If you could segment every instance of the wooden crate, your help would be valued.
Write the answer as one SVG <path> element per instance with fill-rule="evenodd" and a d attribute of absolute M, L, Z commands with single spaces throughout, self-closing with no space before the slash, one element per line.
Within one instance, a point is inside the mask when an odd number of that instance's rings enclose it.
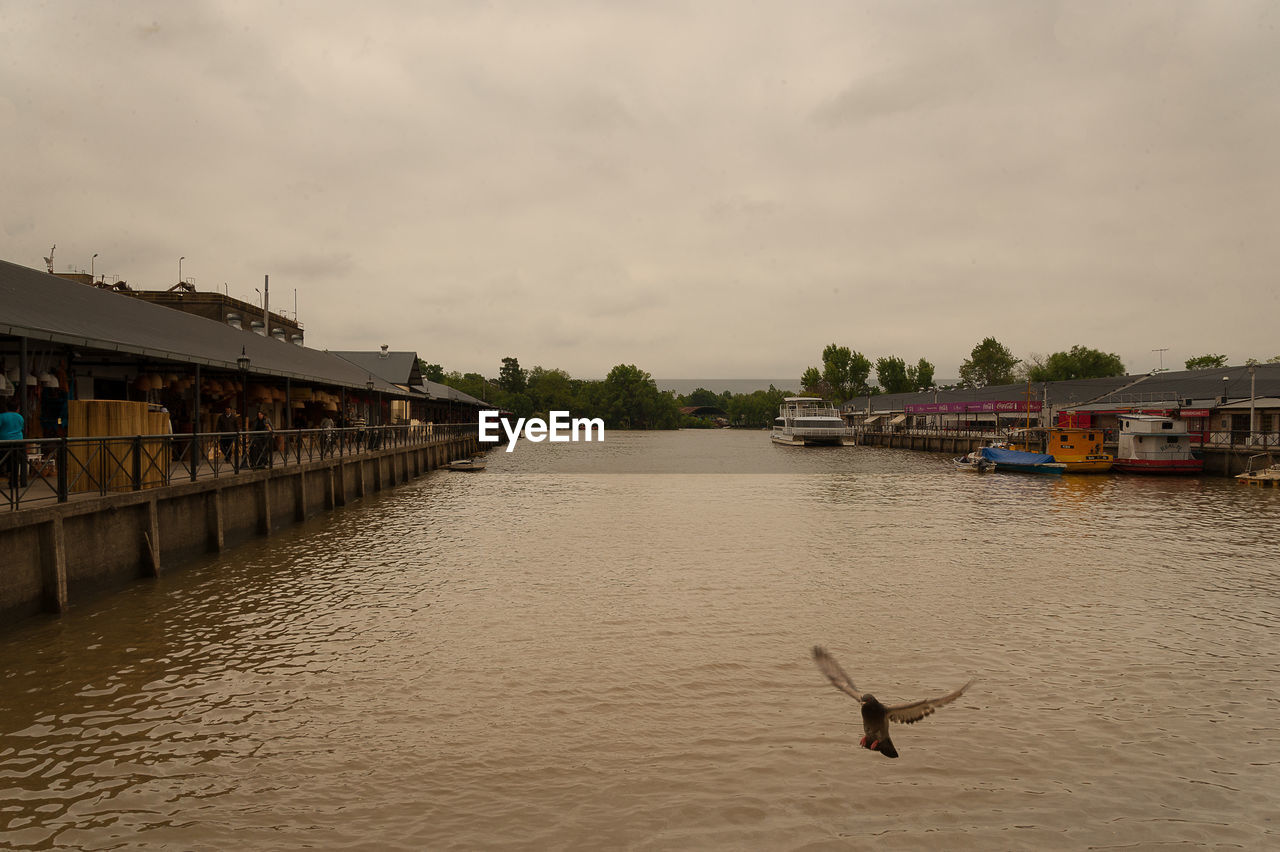
<path fill-rule="evenodd" d="M 151 411 L 147 403 L 112 400 L 70 400 L 68 404 L 68 438 L 115 438 L 106 444 L 70 444 L 69 476 L 74 480 L 83 468 L 89 473 L 71 482 L 71 492 L 95 492 L 105 486 L 107 491 L 128 491 L 133 489 L 134 446 L 131 440 L 136 436 L 167 435 L 171 428 L 168 413 Z M 153 438 L 141 442 L 142 488 L 162 486 L 169 464 L 170 440 Z"/>

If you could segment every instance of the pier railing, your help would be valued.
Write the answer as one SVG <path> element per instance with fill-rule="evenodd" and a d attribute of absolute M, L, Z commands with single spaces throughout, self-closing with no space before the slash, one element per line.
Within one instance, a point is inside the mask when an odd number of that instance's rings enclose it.
<path fill-rule="evenodd" d="M 443 443 L 475 430 L 474 424 L 423 424 L 362 427 L 81 438 L 50 438 L 0 442 L 0 494 L 9 510 L 67 501 L 79 495 L 95 495 L 142 490 L 186 481 L 239 475 L 243 472 L 302 464 L 330 458 L 343 458 L 382 450 Z"/>

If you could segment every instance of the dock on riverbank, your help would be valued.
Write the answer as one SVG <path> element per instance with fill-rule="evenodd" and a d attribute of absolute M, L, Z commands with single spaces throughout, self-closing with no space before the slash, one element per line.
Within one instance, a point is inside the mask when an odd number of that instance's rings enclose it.
<path fill-rule="evenodd" d="M 895 432 L 861 430 L 856 433 L 856 441 L 859 445 L 912 450 L 961 456 L 985 446 L 1003 437 L 994 432 L 954 432 L 914 429 Z M 1193 450 L 1205 460 L 1204 474 L 1234 476 L 1244 471 L 1251 454 L 1258 452 L 1258 448 L 1242 443 L 1221 446 L 1197 445 Z M 1114 453 L 1117 446 L 1114 441 L 1107 444 L 1108 451 Z"/>
<path fill-rule="evenodd" d="M 43 612 L 61 613 L 76 602 L 142 577 L 156 577 L 204 554 L 224 551 L 236 544 L 341 507 L 369 493 L 394 488 L 480 450 L 474 428 L 441 430 L 407 427 L 403 437 L 370 450 L 364 443 L 350 452 L 278 455 L 280 463 L 260 469 L 236 466 L 233 471 L 195 468 L 191 474 L 165 480 L 170 484 L 107 493 L 62 495 L 63 500 L 31 503 L 30 507 L 0 514 L 0 551 L 6 555 L 0 574 L 0 621 L 8 623 Z"/>

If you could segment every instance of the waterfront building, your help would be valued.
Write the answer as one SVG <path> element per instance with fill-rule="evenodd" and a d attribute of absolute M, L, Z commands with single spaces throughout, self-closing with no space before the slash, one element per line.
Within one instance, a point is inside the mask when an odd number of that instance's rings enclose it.
<path fill-rule="evenodd" d="M 486 402 L 447 386 L 425 379 L 420 370 L 421 360 L 416 351 L 394 351 L 384 344 L 378 351 L 330 351 L 336 355 L 366 370 L 370 375 L 395 385 L 407 393 L 409 397 L 389 400 L 378 422 L 397 423 L 408 423 L 420 418 L 414 415 L 415 410 L 423 422 L 437 423 L 470 422 L 474 420 L 476 410 L 490 407 Z"/>
<path fill-rule="evenodd" d="M 61 276 L 0 260 L 0 394 L 17 394 L 32 438 L 66 435 L 68 400 L 127 400 L 147 402 L 168 409 L 174 433 L 213 432 L 217 415 L 228 405 L 245 417 L 262 409 L 278 428 L 313 428 L 328 413 L 344 410 L 348 403 L 367 407 L 381 400 L 404 401 L 406 417 L 428 423 L 432 392 L 411 391 L 344 358 L 271 334 L 257 334 L 242 325 L 179 310 Z M 459 422 L 474 422 L 483 402 L 437 390 Z"/>
<path fill-rule="evenodd" d="M 864 396 L 845 403 L 842 413 L 848 423 L 861 433 L 955 432 L 996 435 L 1019 426 L 1070 426 L 1103 429 L 1113 445 L 1119 432 L 1121 414 L 1149 414 L 1175 417 L 1186 422 L 1194 445 L 1255 446 L 1271 449 L 1280 445 L 1280 363 L 1191 371 L 1160 371 L 1149 374 L 1028 384 L 1022 383 L 971 389 L 933 390 L 911 393 Z"/>

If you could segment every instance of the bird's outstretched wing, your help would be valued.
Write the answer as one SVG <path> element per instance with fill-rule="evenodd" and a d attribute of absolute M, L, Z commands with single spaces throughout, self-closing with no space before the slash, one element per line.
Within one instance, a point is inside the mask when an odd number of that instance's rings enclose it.
<path fill-rule="evenodd" d="M 812 650 L 812 656 L 818 668 L 831 682 L 835 687 L 861 703 L 864 695 L 857 688 L 831 655 L 822 646 L 815 646 Z"/>
<path fill-rule="evenodd" d="M 974 681 L 970 681 L 952 692 L 939 697 L 923 699 L 892 705 L 886 707 L 888 719 L 896 723 L 909 724 L 916 722 L 932 714 L 939 708 L 959 698 Z"/>

